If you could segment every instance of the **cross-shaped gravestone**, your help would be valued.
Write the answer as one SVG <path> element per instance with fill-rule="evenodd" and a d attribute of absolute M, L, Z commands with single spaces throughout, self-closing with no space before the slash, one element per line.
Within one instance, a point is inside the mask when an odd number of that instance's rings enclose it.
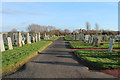
<path fill-rule="evenodd" d="M 8 43 L 8 49 L 10 49 L 8 50 L 13 49 L 11 38 L 12 37 L 8 37 L 7 39 Z"/>
<path fill-rule="evenodd" d="M 109 51 L 111 52 L 113 48 L 114 42 L 116 40 L 112 39 L 111 38 L 110 43 L 108 50 Z"/>
<path fill-rule="evenodd" d="M 4 43 L 3 40 L 3 36 L 1 32 L 0 35 L 0 52 L 5 51 Z"/>

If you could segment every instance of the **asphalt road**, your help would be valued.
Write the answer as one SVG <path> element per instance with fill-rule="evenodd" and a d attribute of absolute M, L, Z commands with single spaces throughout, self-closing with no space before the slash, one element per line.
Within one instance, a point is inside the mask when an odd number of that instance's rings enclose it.
<path fill-rule="evenodd" d="M 75 56 L 71 55 L 73 54 L 71 50 L 68 46 L 67 41 L 66 42 L 63 38 L 59 38 L 59 39 L 53 42 L 53 44 L 52 44 L 43 51 L 42 52 L 37 55 L 39 56 L 37 56 L 32 59 L 27 63 L 26 63 L 22 69 L 16 72 L 15 73 L 8 76 L 5 77 L 7 78 L 114 78 L 113 76 L 105 74 L 100 72 L 91 71 L 90 72 L 88 68 L 81 64 L 76 60 Z"/>

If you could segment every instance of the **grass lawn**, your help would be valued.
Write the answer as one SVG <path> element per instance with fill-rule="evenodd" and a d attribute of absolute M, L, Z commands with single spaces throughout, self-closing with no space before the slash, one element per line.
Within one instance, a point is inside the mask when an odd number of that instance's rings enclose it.
<path fill-rule="evenodd" d="M 105 41 L 107 42 L 102 42 L 100 43 L 106 44 L 110 44 L 110 41 Z M 120 44 L 120 42 L 113 42 L 116 44 Z"/>
<path fill-rule="evenodd" d="M 69 37 L 64 37 L 65 40 L 72 41 L 73 39 Z"/>
<path fill-rule="evenodd" d="M 47 40 L 55 40 L 59 39 L 59 37 L 56 37 L 52 38 Z"/>
<path fill-rule="evenodd" d="M 104 44 L 99 47 L 92 47 L 94 46 L 87 44 L 89 43 L 85 43 L 81 41 L 70 41 L 70 47 L 72 48 L 85 49 L 93 49 L 91 48 L 96 49 L 103 49 L 107 48 L 108 49 L 109 48 L 109 44 Z M 117 41 L 113 46 L 113 48 L 120 48 L 120 46 L 117 45 L 119 45 Z"/>
<path fill-rule="evenodd" d="M 98 70 L 105 69 L 120 69 L 120 64 L 117 62 L 120 60 L 120 56 L 118 55 L 118 51 L 120 52 L 120 50 L 115 50 L 112 51 L 114 52 L 109 52 L 105 50 L 96 51 L 86 50 L 78 50 L 80 51 L 75 51 L 75 54 L 80 58 L 86 62 L 86 63 L 92 65 L 90 66 L 94 66 L 95 69 L 100 69 Z"/>
<path fill-rule="evenodd" d="M 8 50 L 8 46 L 6 44 L 5 46 L 5 50 Z M 15 49 L 17 46 L 18 45 L 13 45 L 13 49 Z"/>
<path fill-rule="evenodd" d="M 37 41 L 39 42 L 24 45 L 23 47 L 16 47 L 15 49 L 11 50 L 9 50 L 2 52 L 2 73 L 6 73 L 12 71 L 14 69 L 18 68 L 18 67 L 23 65 L 25 63 L 31 58 L 38 54 L 37 51 L 41 51 L 48 45 L 52 43 L 51 41 Z"/>

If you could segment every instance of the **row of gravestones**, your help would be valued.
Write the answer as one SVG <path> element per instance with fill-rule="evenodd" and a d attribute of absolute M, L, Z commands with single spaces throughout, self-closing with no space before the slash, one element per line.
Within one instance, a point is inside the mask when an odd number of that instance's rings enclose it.
<path fill-rule="evenodd" d="M 74 40 L 86 41 L 90 40 L 88 39 L 95 36 L 98 36 L 98 35 L 85 35 L 81 33 L 79 34 L 68 35 L 68 37 L 72 38 Z M 120 41 L 120 35 L 109 35 L 111 36 L 105 35 L 100 35 L 99 34 L 99 39 L 101 39 L 101 41 L 105 41 L 104 42 L 108 40 L 110 41 L 110 40 L 114 38 L 116 42 L 117 41 Z"/>
<path fill-rule="evenodd" d="M 108 40 L 110 41 L 110 45 L 109 46 L 108 51 L 112 51 L 113 45 L 115 41 L 120 41 L 120 35 L 109 35 L 111 36 L 103 35 L 98 35 L 100 36 L 96 35 L 91 35 L 93 36 L 89 35 L 85 35 L 81 33 L 79 35 L 73 34 L 73 37 L 72 35 L 68 35 L 68 37 L 73 38 L 73 40 L 75 40 L 79 39 L 80 41 L 89 42 L 87 43 L 93 46 L 99 47 L 101 45 L 101 41 L 105 41 L 104 42 Z"/>
<path fill-rule="evenodd" d="M 41 40 L 41 36 L 40 33 L 36 33 L 32 35 L 28 33 L 23 33 L 19 32 L 15 33 L 9 32 L 11 33 L 5 33 L 7 34 L 0 33 L 0 52 L 6 51 L 5 50 L 4 44 L 8 46 L 8 49 L 13 49 L 13 46 L 11 45 L 18 45 L 16 46 L 20 47 L 26 44 L 29 44 L 32 42 L 33 42 L 33 43 Z M 55 35 L 46 35 L 46 32 L 43 36 L 42 34 L 43 39 L 49 39 L 55 37 Z M 25 42 L 26 40 L 26 43 Z"/>

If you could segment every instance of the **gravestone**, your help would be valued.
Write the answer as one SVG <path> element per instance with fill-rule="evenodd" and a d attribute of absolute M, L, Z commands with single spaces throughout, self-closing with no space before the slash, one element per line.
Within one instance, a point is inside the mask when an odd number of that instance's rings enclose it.
<path fill-rule="evenodd" d="M 99 36 L 97 36 L 95 40 L 95 46 L 98 47 L 100 46 L 101 41 L 101 37 Z"/>
<path fill-rule="evenodd" d="M 35 42 L 37 42 L 38 41 L 37 32 L 35 35 Z"/>
<path fill-rule="evenodd" d="M 13 33 L 14 32 L 8 32 L 8 37 L 12 37 L 11 38 L 12 43 L 14 43 L 13 36 L 14 38 Z"/>
<path fill-rule="evenodd" d="M 77 40 L 77 34 L 75 34 L 75 40 Z"/>
<path fill-rule="evenodd" d="M 24 40 L 22 40 L 22 46 L 25 45 Z"/>
<path fill-rule="evenodd" d="M 73 40 L 75 40 L 75 34 L 73 34 Z"/>
<path fill-rule="evenodd" d="M 113 48 L 114 42 L 116 40 L 112 39 L 111 38 L 108 50 L 109 51 L 111 52 Z"/>
<path fill-rule="evenodd" d="M 83 34 L 81 29 L 80 28 L 79 37 L 79 41 L 85 40 L 84 39 L 84 34 Z"/>
<path fill-rule="evenodd" d="M 14 36 L 14 43 L 12 43 L 17 45 L 17 39 L 18 33 L 15 33 Z"/>
<path fill-rule="evenodd" d="M 120 42 L 120 35 L 118 35 L 118 39 Z"/>
<path fill-rule="evenodd" d="M 22 39 L 22 46 L 25 45 L 25 36 L 23 36 Z"/>
<path fill-rule="evenodd" d="M 7 45 L 7 34 L 3 34 L 3 36 L 4 44 Z"/>
<path fill-rule="evenodd" d="M 75 33 L 73 33 L 73 40 L 75 40 Z"/>
<path fill-rule="evenodd" d="M 5 50 L 3 39 L 3 35 L 4 34 L 0 33 L 0 52 L 6 51 Z"/>
<path fill-rule="evenodd" d="M 40 33 L 38 33 L 38 41 L 42 40 L 40 38 Z"/>
<path fill-rule="evenodd" d="M 33 35 L 32 40 L 32 42 L 35 43 L 35 37 Z"/>
<path fill-rule="evenodd" d="M 90 36 L 91 35 L 85 35 L 85 41 L 88 41 Z"/>
<path fill-rule="evenodd" d="M 31 45 L 31 36 L 29 36 L 29 42 Z"/>
<path fill-rule="evenodd" d="M 32 43 L 30 41 L 30 37 L 28 32 L 27 35 L 27 44 L 28 44 Z"/>
<path fill-rule="evenodd" d="M 88 40 L 88 44 L 90 44 L 91 36 L 89 34 Z"/>
<path fill-rule="evenodd" d="M 47 39 L 47 36 L 45 32 L 44 35 L 44 39 Z"/>
<path fill-rule="evenodd" d="M 22 40 L 21 32 L 18 32 L 18 37 L 17 42 L 17 46 L 20 47 L 22 46 L 21 41 L 22 43 L 21 39 Z"/>
<path fill-rule="evenodd" d="M 107 34 L 103 35 L 103 41 L 106 41 L 107 39 L 107 35 L 105 35 Z"/>
<path fill-rule="evenodd" d="M 91 44 L 89 44 L 94 46 L 95 40 L 95 36 L 93 35 L 91 40 Z"/>
<path fill-rule="evenodd" d="M 93 35 L 90 40 L 90 45 L 92 45 L 93 41 Z"/>
<path fill-rule="evenodd" d="M 8 49 L 10 49 L 8 50 L 13 49 L 11 38 L 12 37 L 8 37 L 7 39 L 8 43 Z"/>

